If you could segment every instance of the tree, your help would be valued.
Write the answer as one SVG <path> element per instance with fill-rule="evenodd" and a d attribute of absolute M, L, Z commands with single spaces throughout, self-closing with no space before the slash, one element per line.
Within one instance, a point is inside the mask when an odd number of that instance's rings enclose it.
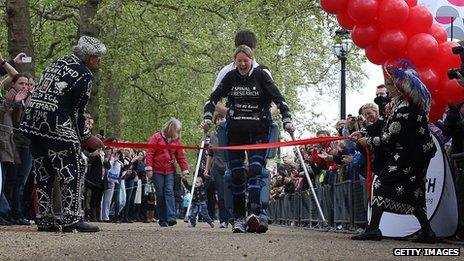
<path fill-rule="evenodd" d="M 28 0 L 6 0 L 6 24 L 8 28 L 8 51 L 11 57 L 14 57 L 21 52 L 24 52 L 28 55 L 34 57 L 34 48 L 31 30 L 30 18 Z M 19 67 L 20 71 L 26 71 L 34 74 L 35 70 L 35 61 L 34 58 L 30 64 L 24 64 Z"/>
<path fill-rule="evenodd" d="M 98 125 L 111 136 L 133 141 L 144 141 L 170 117 L 177 117 L 183 122 L 183 142 L 187 144 L 198 144 L 201 133 L 199 126 L 202 116 L 202 108 L 211 91 L 212 84 L 220 68 L 231 62 L 234 49 L 233 37 L 238 30 L 249 29 L 256 33 L 259 43 L 255 54 L 259 63 L 270 66 L 276 84 L 285 95 L 293 111 L 302 110 L 298 94 L 301 89 L 316 90 L 324 95 L 336 95 L 338 88 L 338 71 L 337 61 L 331 51 L 336 23 L 320 9 L 318 0 L 265 0 L 247 1 L 225 0 L 167 0 L 163 1 L 147 0 L 81 0 L 74 2 L 59 0 L 36 0 L 30 3 L 32 31 L 36 51 L 37 73 L 53 60 L 70 52 L 80 34 L 98 35 L 108 47 L 108 54 L 104 57 L 89 107 L 94 117 L 99 119 Z M 351 88 L 355 88 L 364 79 L 360 69 L 362 56 L 355 52 L 349 62 Z M 313 122 L 305 118 L 302 122 Z"/>

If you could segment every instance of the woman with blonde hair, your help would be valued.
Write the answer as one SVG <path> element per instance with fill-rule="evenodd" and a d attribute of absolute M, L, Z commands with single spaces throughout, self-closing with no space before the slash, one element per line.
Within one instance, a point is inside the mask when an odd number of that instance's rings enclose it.
<path fill-rule="evenodd" d="M 151 177 L 155 185 L 157 206 L 157 212 L 160 226 L 163 227 L 172 226 L 177 224 L 174 194 L 174 175 L 176 171 L 175 164 L 176 160 L 180 167 L 183 175 L 188 175 L 189 171 L 189 167 L 186 159 L 184 150 L 180 149 L 147 149 L 146 164 L 147 178 Z M 165 124 L 162 130 L 153 134 L 148 143 L 150 144 L 169 145 L 177 146 L 181 145 L 180 140 L 180 134 L 182 126 L 181 122 L 175 118 L 170 118 Z"/>

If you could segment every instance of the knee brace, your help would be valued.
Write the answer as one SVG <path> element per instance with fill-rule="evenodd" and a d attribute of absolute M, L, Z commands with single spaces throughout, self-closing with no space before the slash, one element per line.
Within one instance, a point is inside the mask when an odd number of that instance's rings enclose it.
<path fill-rule="evenodd" d="M 261 189 L 263 185 L 262 183 L 262 179 L 264 162 L 264 157 L 263 157 L 259 155 L 253 155 L 251 158 L 251 162 L 249 166 L 249 177 L 248 179 L 249 189 Z"/>
<path fill-rule="evenodd" d="M 261 181 L 262 179 L 262 170 L 263 168 L 257 164 L 251 164 L 249 167 L 248 187 L 250 189 L 261 189 L 263 185 Z"/>
<path fill-rule="evenodd" d="M 264 168 L 263 169 L 261 179 L 261 183 L 262 185 L 260 193 L 261 197 L 261 206 L 263 210 L 267 209 L 269 201 L 269 192 L 270 174 L 269 176 L 270 171 L 268 169 Z"/>

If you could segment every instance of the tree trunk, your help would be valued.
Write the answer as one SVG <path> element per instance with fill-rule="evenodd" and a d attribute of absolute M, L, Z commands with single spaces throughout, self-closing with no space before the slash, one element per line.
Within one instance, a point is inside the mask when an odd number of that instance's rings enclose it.
<path fill-rule="evenodd" d="M 8 49 L 11 59 L 21 52 L 25 52 L 27 56 L 33 57 L 32 62 L 21 65 L 17 68 L 19 72 L 28 72 L 34 75 L 35 73 L 35 59 L 32 35 L 31 30 L 30 18 L 28 2 L 27 0 L 6 0 L 6 10 L 7 18 L 6 16 L 8 31 Z"/>
<path fill-rule="evenodd" d="M 81 5 L 79 9 L 79 19 L 78 38 L 84 35 L 90 36 L 98 38 L 99 36 L 100 28 L 96 25 L 92 23 L 92 21 L 97 13 L 98 7 L 100 0 L 88 0 L 85 4 Z M 98 70 L 94 70 L 94 83 L 91 92 L 89 101 L 87 107 L 88 112 L 91 114 L 94 120 L 94 128 L 93 133 L 98 132 L 100 127 L 99 118 L 99 93 L 100 83 L 99 79 Z"/>
<path fill-rule="evenodd" d="M 112 80 L 111 73 L 109 73 L 107 78 L 105 82 L 106 82 L 105 87 L 106 85 L 105 92 L 105 104 L 106 126 L 106 138 L 121 138 L 121 115 L 120 108 L 121 88 L 115 85 L 115 81 Z"/>

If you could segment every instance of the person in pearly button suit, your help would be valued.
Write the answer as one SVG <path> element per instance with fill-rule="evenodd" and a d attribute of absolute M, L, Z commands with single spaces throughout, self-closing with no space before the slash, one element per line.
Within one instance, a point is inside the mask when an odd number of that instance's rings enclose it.
<path fill-rule="evenodd" d="M 23 118 L 19 128 L 31 141 L 31 148 L 33 160 L 33 171 L 37 197 L 37 205 L 36 214 L 38 230 L 48 232 L 59 231 L 61 226 L 63 232 L 98 232 L 99 227 L 83 222 L 82 203 L 86 163 L 80 148 L 92 151 L 103 147 L 102 141 L 97 137 L 91 134 L 89 127 L 85 124 L 85 118 L 84 114 L 92 86 L 93 75 L 91 70 L 99 65 L 101 57 L 106 53 L 106 46 L 94 37 L 82 36 L 74 49 L 73 54 L 57 60 L 50 64 L 44 71 L 32 95 L 30 104 L 25 110 Z M 56 178 L 60 178 L 60 187 L 63 215 L 59 223 L 55 220 L 52 208 L 53 183 Z"/>
<path fill-rule="evenodd" d="M 392 106 L 380 136 L 366 137 L 352 136 L 359 144 L 382 149 L 385 156 L 384 168 L 377 175 L 373 184 L 372 215 L 369 226 L 365 233 L 352 237 L 353 240 L 380 240 L 382 236 L 379 225 L 383 211 L 399 214 L 413 214 L 421 224 L 421 233 L 415 241 L 426 243 L 435 243 L 435 235 L 426 216 L 425 186 L 426 172 L 431 159 L 435 154 L 437 149 L 434 144 L 428 124 L 428 116 L 431 104 L 431 96 L 425 85 L 421 82 L 416 71 L 408 61 L 402 60 L 395 65 L 391 65 L 384 68 L 385 74 L 385 84 L 392 97 Z"/>

